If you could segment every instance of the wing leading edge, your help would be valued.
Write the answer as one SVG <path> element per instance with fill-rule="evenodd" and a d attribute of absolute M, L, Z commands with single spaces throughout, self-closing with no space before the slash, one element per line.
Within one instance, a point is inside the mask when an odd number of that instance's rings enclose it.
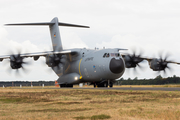
<path fill-rule="evenodd" d="M 77 53 L 77 51 L 65 50 L 63 51 L 50 51 L 42 52 L 32 53 L 28 53 L 20 54 L 20 56 L 25 58 L 26 57 L 34 57 L 34 60 L 37 60 L 39 57 L 53 54 L 73 54 Z M 5 56 L 0 56 L 0 61 L 3 61 L 3 59 L 7 59 L 11 57 L 11 55 L 3 55 Z"/>

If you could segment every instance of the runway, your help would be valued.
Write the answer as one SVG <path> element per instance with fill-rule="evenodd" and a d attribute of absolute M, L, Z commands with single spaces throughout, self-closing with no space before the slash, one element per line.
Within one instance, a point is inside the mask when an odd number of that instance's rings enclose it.
<path fill-rule="evenodd" d="M 180 91 L 180 87 L 117 87 L 113 88 L 71 88 L 74 89 L 98 89 L 113 90 L 141 90 L 141 91 L 145 90 L 149 90 L 162 91 Z M 62 89 L 64 88 L 59 88 Z"/>
<path fill-rule="evenodd" d="M 54 88 L 48 87 L 49 88 L 43 87 L 45 88 L 40 87 L 36 88 L 35 87 L 33 88 L 14 88 L 17 89 L 94 89 L 98 90 L 96 89 L 103 90 L 137 90 L 144 91 L 149 90 L 153 91 L 151 90 L 156 91 L 180 91 L 180 87 L 121 87 L 107 88 L 102 88 L 104 87 L 100 88 L 86 87 L 82 87 L 68 88 L 56 88 L 52 87 Z"/>

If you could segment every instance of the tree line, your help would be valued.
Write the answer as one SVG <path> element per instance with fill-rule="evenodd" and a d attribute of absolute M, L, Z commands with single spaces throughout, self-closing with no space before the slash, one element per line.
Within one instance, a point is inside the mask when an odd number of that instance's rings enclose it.
<path fill-rule="evenodd" d="M 0 82 L 0 87 L 4 87 L 2 86 L 7 87 L 13 86 L 11 87 L 17 86 L 21 86 L 19 85 L 24 86 L 43 86 L 41 85 L 48 86 L 55 86 L 55 81 L 32 81 L 34 82 L 26 81 L 9 81 L 5 82 Z"/>
<path fill-rule="evenodd" d="M 175 75 L 171 77 L 164 78 L 160 75 L 156 76 L 158 77 L 147 79 L 139 79 L 136 77 L 133 79 L 130 78 L 126 79 L 122 78 L 118 80 L 117 80 L 115 84 L 118 85 L 157 85 L 172 84 L 180 84 L 180 77 L 179 77 Z"/>

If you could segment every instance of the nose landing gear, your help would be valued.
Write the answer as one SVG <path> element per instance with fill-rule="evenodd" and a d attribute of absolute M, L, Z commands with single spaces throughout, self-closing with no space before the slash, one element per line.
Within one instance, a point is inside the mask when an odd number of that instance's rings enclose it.
<path fill-rule="evenodd" d="M 112 87 L 113 87 L 113 82 L 109 81 L 104 81 L 106 82 L 98 83 L 94 83 L 94 88 L 99 87 L 109 87 L 107 86 Z"/>
<path fill-rule="evenodd" d="M 64 88 L 68 87 L 69 88 L 73 88 L 73 84 L 62 84 L 61 83 L 60 88 Z"/>
<path fill-rule="evenodd" d="M 113 83 L 111 81 L 109 84 L 109 87 L 113 87 Z"/>

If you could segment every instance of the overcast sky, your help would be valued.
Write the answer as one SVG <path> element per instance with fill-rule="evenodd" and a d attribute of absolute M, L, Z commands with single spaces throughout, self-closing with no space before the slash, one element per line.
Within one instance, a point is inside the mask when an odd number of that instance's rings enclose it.
<path fill-rule="evenodd" d="M 180 0 L 75 0 L 77 1 L 71 0 L 1 0 L 0 3 L 0 55 L 5 55 L 14 52 L 18 52 L 17 48 L 21 48 L 22 52 L 40 52 L 52 49 L 51 44 L 50 35 L 48 25 L 47 27 L 37 26 L 3 26 L 3 24 L 8 23 L 42 22 L 50 22 L 54 17 L 58 17 L 60 22 L 72 23 L 91 26 L 89 29 L 83 28 L 60 27 L 60 32 L 64 49 L 75 48 L 87 48 L 94 49 L 95 47 L 102 48 L 104 47 L 109 48 L 126 48 L 131 52 L 132 48 L 136 48 L 138 53 L 141 49 L 143 52 L 143 56 L 148 57 L 158 57 L 159 52 L 162 51 L 164 57 L 166 53 L 171 53 L 169 60 L 180 62 L 180 51 L 179 47 L 180 39 Z M 8 72 L 10 67 L 8 62 L 4 61 L 0 63 L 0 81 L 5 80 L 9 81 L 14 80 L 32 81 L 37 80 L 56 80 L 58 77 L 53 72 L 49 72 L 49 68 L 42 62 L 46 59 L 42 58 L 35 62 L 30 57 L 27 61 L 31 61 L 32 65 L 26 66 L 29 72 L 25 73 L 20 70 L 21 77 L 17 77 L 14 71 Z M 150 69 L 147 62 L 141 64 L 147 69 L 141 70 L 137 68 L 138 74 L 133 72 L 133 70 L 127 70 L 123 77 L 126 78 L 130 77 L 133 78 L 137 76 L 139 78 L 153 78 L 158 75 Z M 173 68 L 173 72 L 167 72 L 167 76 L 171 76 L 175 75 L 180 76 L 180 66 L 176 65 L 169 65 Z"/>

